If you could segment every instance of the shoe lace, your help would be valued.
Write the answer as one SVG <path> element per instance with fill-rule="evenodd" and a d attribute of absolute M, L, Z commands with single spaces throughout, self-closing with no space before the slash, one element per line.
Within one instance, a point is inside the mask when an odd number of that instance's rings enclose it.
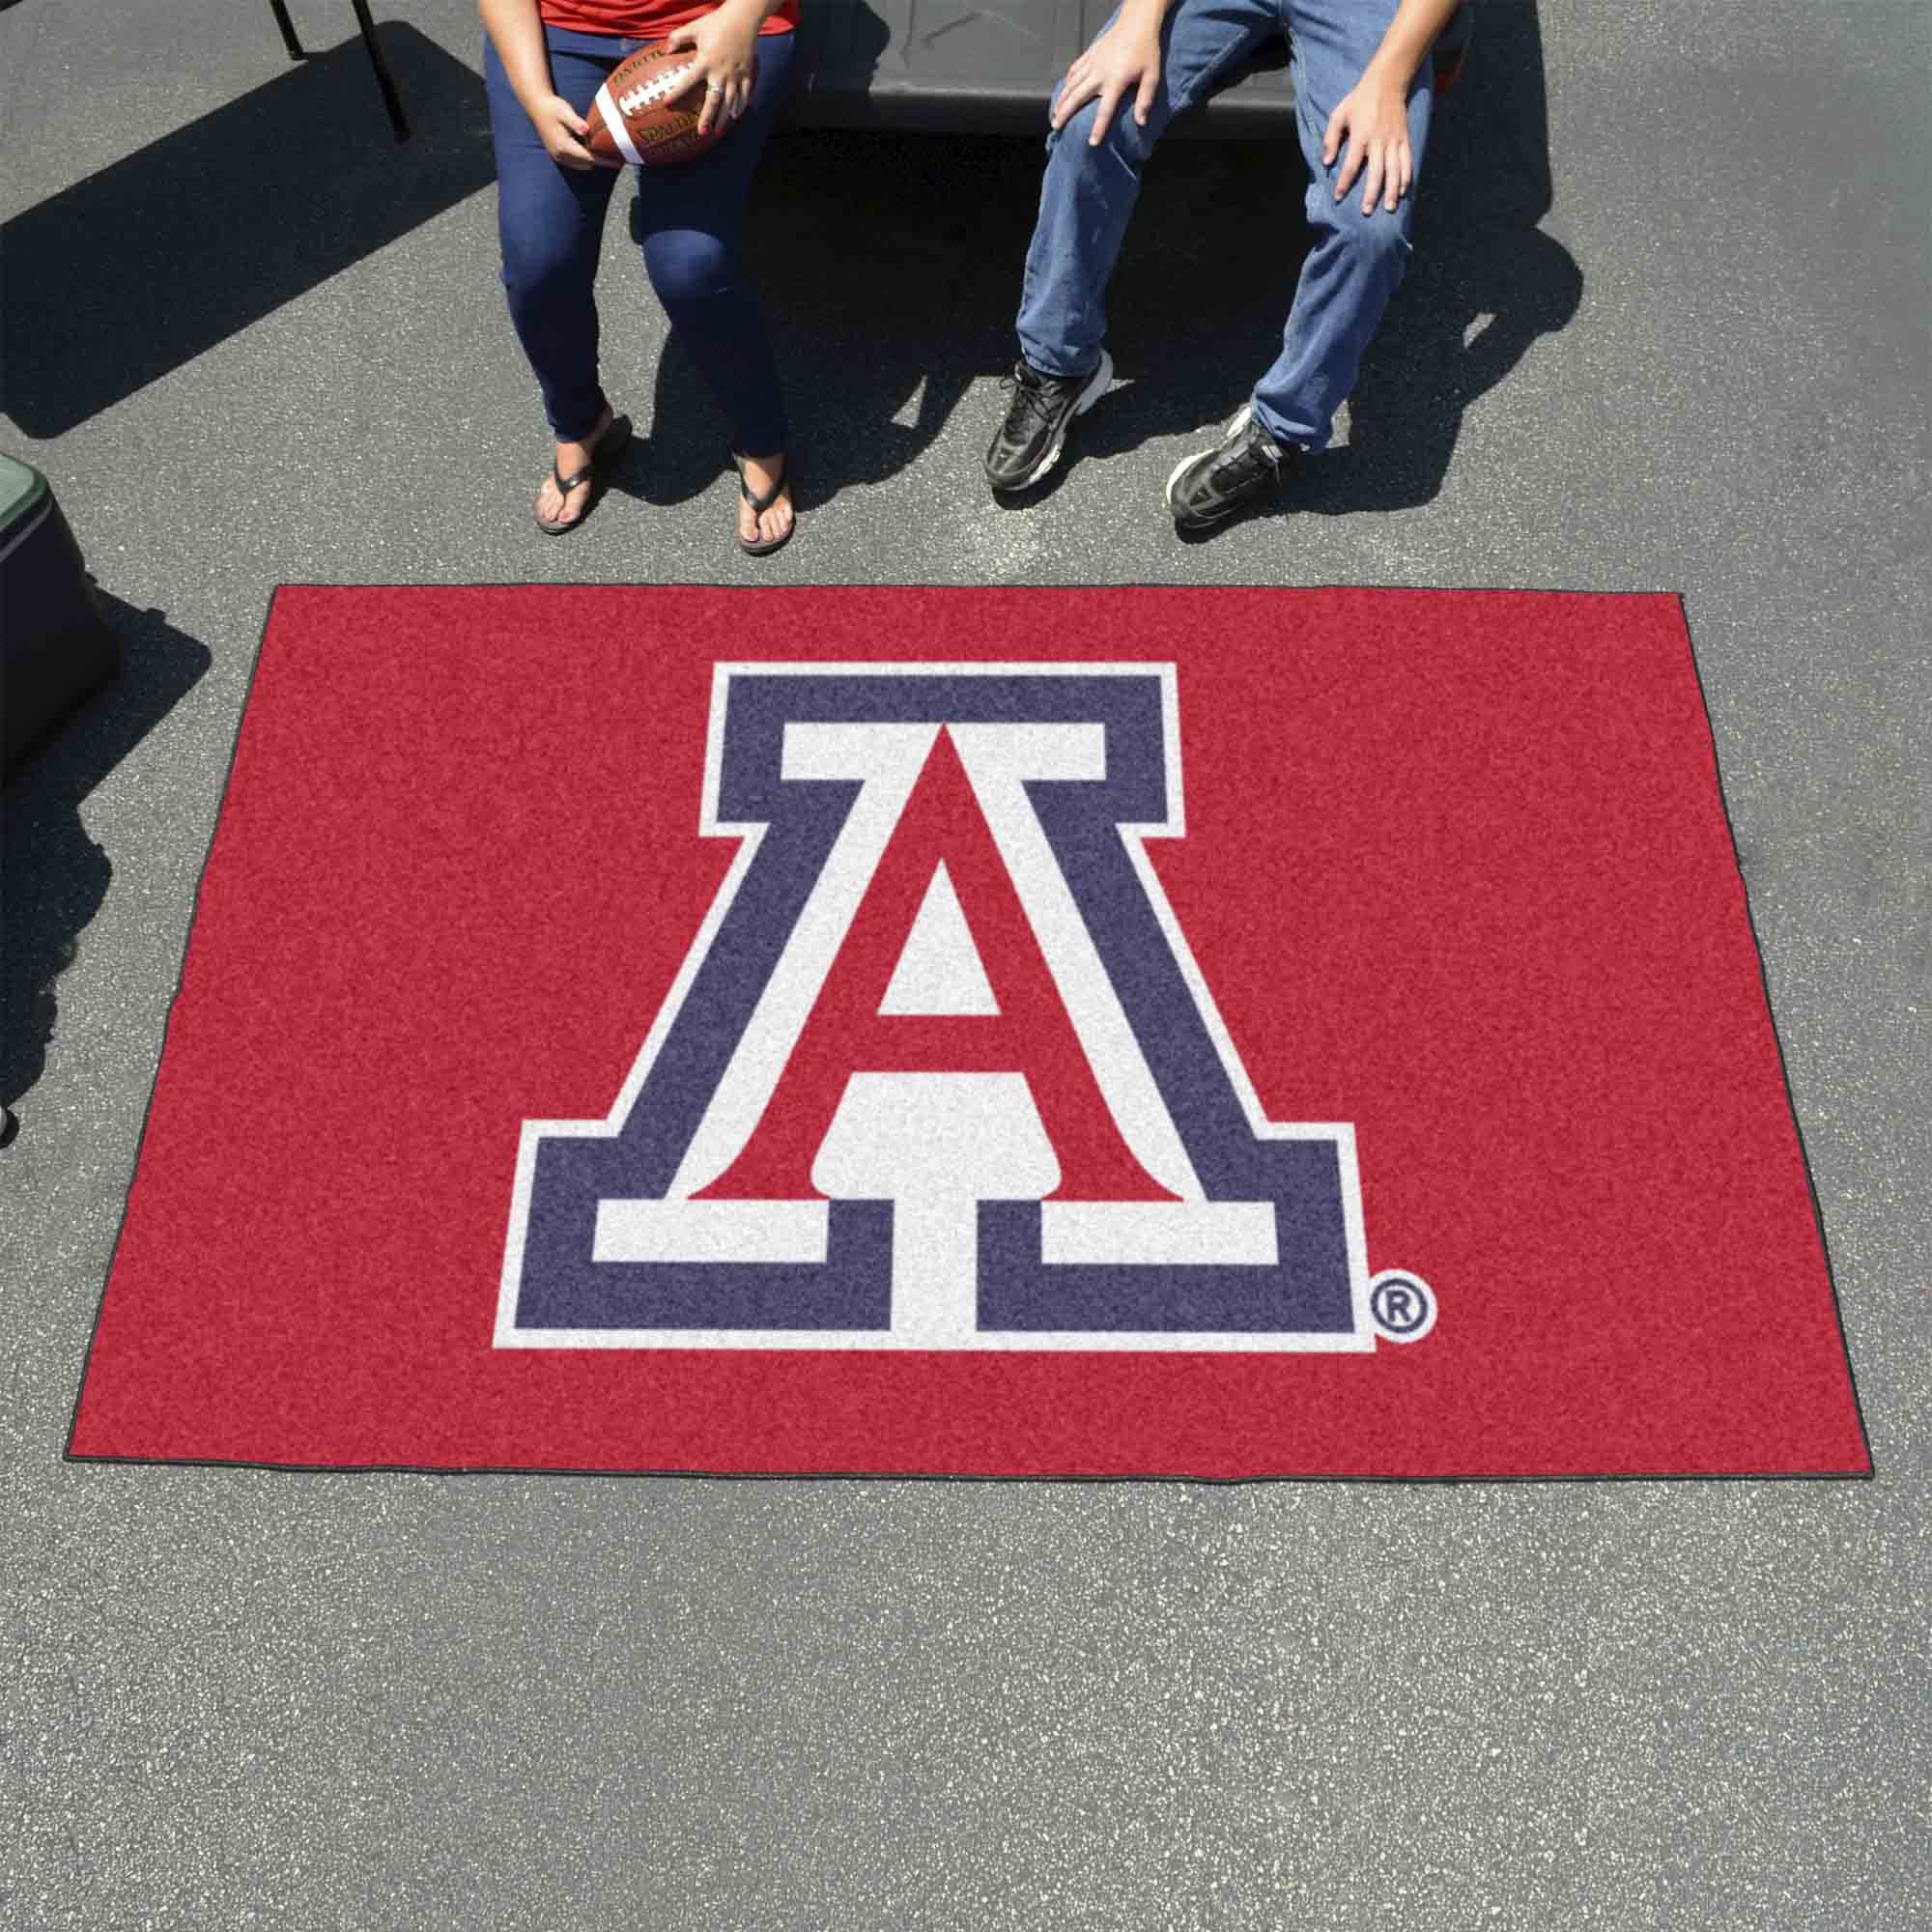
<path fill-rule="evenodd" d="M 1272 477 L 1279 477 L 1282 453 L 1258 426 L 1250 421 L 1231 447 L 1224 450 L 1220 467 L 1236 481 L 1241 481 L 1252 475 L 1264 473 Z"/>
<path fill-rule="evenodd" d="M 1036 415 L 1043 423 L 1050 421 L 1053 413 L 1053 405 L 1045 384 L 1017 366 L 1012 372 L 1001 379 L 1001 386 L 1013 394 L 1008 410 L 1007 421 L 1010 430 L 1019 431 L 1028 415 Z"/>

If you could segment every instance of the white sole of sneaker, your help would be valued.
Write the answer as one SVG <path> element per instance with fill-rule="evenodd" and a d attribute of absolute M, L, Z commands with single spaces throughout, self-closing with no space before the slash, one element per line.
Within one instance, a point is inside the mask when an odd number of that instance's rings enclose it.
<path fill-rule="evenodd" d="M 1171 472 L 1165 487 L 1164 497 L 1171 513 L 1176 511 L 1174 490 L 1182 472 L 1208 452 L 1197 451 L 1181 459 Z M 1245 428 L 1252 414 L 1252 404 L 1243 406 L 1225 427 L 1215 448 Z M 1220 520 L 1219 516 L 1194 520 L 1203 525 Z"/>
<path fill-rule="evenodd" d="M 1110 355 L 1103 347 L 1095 370 L 1077 401 L 1068 421 L 1085 413 L 1101 398 L 1112 382 L 1114 367 Z M 1042 459 L 1021 482 L 1008 487 L 1011 491 L 1024 490 L 1038 482 L 1057 466 L 1064 452 L 1065 434 L 1065 429 Z"/>

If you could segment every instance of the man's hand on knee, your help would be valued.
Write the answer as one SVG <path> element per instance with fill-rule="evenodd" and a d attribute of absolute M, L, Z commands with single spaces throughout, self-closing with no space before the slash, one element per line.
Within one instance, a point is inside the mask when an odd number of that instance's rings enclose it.
<path fill-rule="evenodd" d="M 1134 123 L 1144 127 L 1156 96 L 1160 75 L 1160 25 L 1166 11 L 1164 0 L 1128 0 L 1117 17 L 1070 66 L 1054 103 L 1050 124 L 1057 132 L 1091 99 L 1099 102 L 1088 143 L 1095 147 L 1103 141 L 1120 103 L 1132 92 Z"/>
<path fill-rule="evenodd" d="M 1346 145 L 1345 158 L 1334 185 L 1334 200 L 1341 202 L 1359 173 L 1365 184 L 1360 213 L 1372 215 L 1378 199 L 1391 213 L 1412 185 L 1413 169 L 1406 102 L 1402 90 L 1370 72 L 1337 104 L 1326 125 L 1322 156 L 1323 168 L 1331 166 Z"/>
<path fill-rule="evenodd" d="M 1335 184 L 1334 199 L 1340 202 L 1360 171 L 1366 170 L 1361 213 L 1371 215 L 1378 200 L 1391 213 L 1413 184 L 1413 164 L 1406 99 L 1415 74 L 1460 0 L 1403 0 L 1362 76 L 1329 116 L 1324 135 L 1323 167 L 1329 167 L 1347 140 L 1346 159 Z"/>

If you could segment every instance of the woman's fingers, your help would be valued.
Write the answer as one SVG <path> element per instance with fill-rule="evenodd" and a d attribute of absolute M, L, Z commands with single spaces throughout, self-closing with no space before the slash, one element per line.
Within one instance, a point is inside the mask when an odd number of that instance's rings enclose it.
<path fill-rule="evenodd" d="M 588 124 L 564 103 L 559 103 L 562 109 L 554 119 L 551 140 L 547 144 L 554 157 L 559 164 L 580 170 L 590 169 L 597 165 L 595 158 L 577 136 L 588 133 Z"/>
<path fill-rule="evenodd" d="M 547 150 L 557 163 L 579 169 L 595 167 L 595 158 L 581 143 L 589 130 L 589 122 L 563 98 L 553 95 L 546 106 L 538 109 L 534 118 Z"/>
<path fill-rule="evenodd" d="M 753 88 L 751 69 L 706 72 L 704 78 L 705 91 L 697 126 L 697 132 L 707 133 L 719 123 L 728 124 L 741 118 L 750 106 Z"/>

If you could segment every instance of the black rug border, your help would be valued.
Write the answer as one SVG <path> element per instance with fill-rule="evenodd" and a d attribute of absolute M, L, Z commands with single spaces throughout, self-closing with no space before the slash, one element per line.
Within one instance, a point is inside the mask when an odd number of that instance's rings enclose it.
<path fill-rule="evenodd" d="M 1180 1484 L 1233 1488 L 1293 1483 L 1423 1489 L 1634 1483 L 1695 1484 L 1873 1482 L 1878 1475 L 1811 1157 L 1805 1142 L 1737 840 L 1708 695 L 1683 591 L 1488 585 L 1180 583 L 1141 581 L 1101 584 L 806 582 L 764 585 L 712 582 L 469 581 L 441 582 L 281 582 L 270 592 L 231 744 L 217 807 L 193 895 L 188 924 L 117 1229 L 83 1358 L 61 1459 L 66 1463 L 142 1467 L 247 1469 L 322 1476 L 399 1474 L 445 1477 L 502 1475 L 731 1483 Z M 1283 1472 L 1229 1477 L 1180 1473 L 1086 1474 L 1042 1472 L 1019 1475 L 908 1470 L 838 1471 L 591 1468 L 540 1464 L 305 1463 L 266 1460 L 82 1454 L 72 1448 L 84 1389 L 145 1147 L 155 1093 L 182 986 L 213 845 L 227 808 L 240 744 L 278 598 L 287 589 L 386 591 L 536 590 L 733 591 L 752 596 L 787 590 L 1024 590 L 1036 595 L 1086 595 L 1097 590 L 1264 591 L 1274 593 L 1367 592 L 1421 596 L 1507 595 L 1674 601 L 1687 642 L 1723 817 L 1788 1111 L 1797 1140 L 1867 1467 L 1842 1470 L 1470 1473 L 1424 1476 Z"/>

